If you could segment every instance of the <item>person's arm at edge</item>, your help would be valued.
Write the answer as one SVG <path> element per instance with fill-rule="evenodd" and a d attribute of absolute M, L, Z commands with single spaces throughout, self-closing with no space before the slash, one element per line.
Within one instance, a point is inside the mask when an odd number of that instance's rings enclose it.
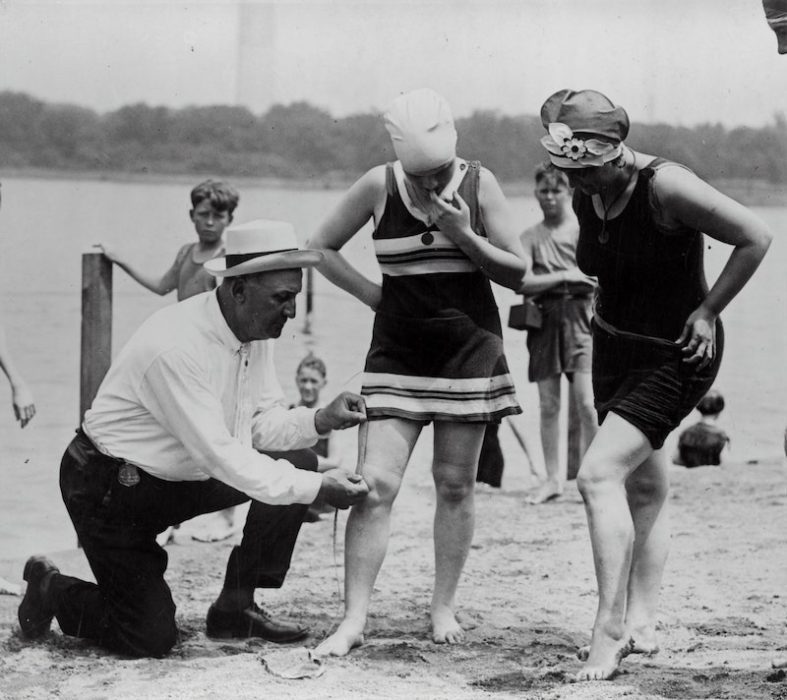
<path fill-rule="evenodd" d="M 12 394 L 12 404 L 15 417 L 23 429 L 34 416 L 36 411 L 33 396 L 26 382 L 16 367 L 7 345 L 6 335 L 4 326 L 0 322 L 0 367 L 8 379 Z"/>
<path fill-rule="evenodd" d="M 318 228 L 308 241 L 306 247 L 323 251 L 324 259 L 317 269 L 332 283 L 351 294 L 368 306 L 374 309 L 379 303 L 381 291 L 380 285 L 371 281 L 354 268 L 339 251 L 374 215 L 376 204 L 385 191 L 385 166 L 378 166 L 368 171 L 351 186 L 339 203 Z"/>

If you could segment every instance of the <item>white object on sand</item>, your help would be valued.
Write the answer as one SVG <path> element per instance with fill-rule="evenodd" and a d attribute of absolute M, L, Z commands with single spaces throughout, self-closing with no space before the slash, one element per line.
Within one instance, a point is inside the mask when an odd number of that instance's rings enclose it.
<path fill-rule="evenodd" d="M 261 656 L 261 662 L 268 672 L 276 676 L 287 679 L 293 679 L 316 678 L 323 674 L 326 668 L 320 659 L 314 656 L 311 650 L 305 647 L 298 647 L 293 649 L 277 650 Z"/>

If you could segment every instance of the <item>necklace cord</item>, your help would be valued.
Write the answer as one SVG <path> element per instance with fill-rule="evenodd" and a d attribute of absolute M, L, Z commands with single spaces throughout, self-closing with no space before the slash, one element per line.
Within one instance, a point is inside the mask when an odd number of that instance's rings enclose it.
<path fill-rule="evenodd" d="M 638 172 L 638 171 L 634 162 L 632 171 L 628 177 L 624 186 L 618 192 L 609 205 L 604 205 L 603 198 L 600 197 L 602 202 L 603 210 L 602 226 L 599 234 L 598 239 L 601 244 L 606 244 L 609 239 L 609 234 L 606 229 L 608 221 L 608 216 L 610 211 L 621 198 L 628 189 L 634 177 Z"/>

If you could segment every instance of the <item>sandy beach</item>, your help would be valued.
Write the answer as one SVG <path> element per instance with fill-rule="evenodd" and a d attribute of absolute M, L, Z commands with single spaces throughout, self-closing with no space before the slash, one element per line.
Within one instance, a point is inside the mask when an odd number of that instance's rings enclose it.
<path fill-rule="evenodd" d="M 782 11 L 753 2 L 563 2 L 275 0 L 76 2 L 0 2 L 0 180 L 2 185 L 0 291 L 3 356 L 0 373 L 0 700 L 678 700 L 787 700 L 787 274 L 787 101 Z M 206 613 L 222 587 L 228 556 L 242 535 L 209 544 L 189 538 L 189 523 L 165 549 L 180 638 L 164 659 L 122 657 L 63 633 L 56 621 L 39 640 L 24 639 L 18 621 L 26 557 L 46 554 L 65 574 L 94 579 L 60 496 L 59 461 L 94 394 L 85 379 L 97 368 L 97 344 L 114 359 L 141 323 L 176 297 L 155 295 L 134 278 L 164 275 L 183 245 L 197 240 L 191 190 L 200 180 L 227 178 L 241 193 L 233 224 L 269 219 L 292 223 L 300 243 L 338 243 L 343 234 L 320 235 L 324 221 L 358 223 L 350 212 L 329 219 L 349 186 L 373 163 L 404 155 L 380 124 L 394 97 L 418 87 L 433 87 L 446 97 L 457 126 L 459 155 L 480 160 L 497 176 L 511 212 L 503 211 L 496 188 L 485 173 L 478 201 L 495 245 L 510 223 L 523 232 L 545 216 L 534 191 L 533 168 L 547 157 L 570 168 L 607 162 L 618 140 L 643 153 L 617 174 L 597 178 L 601 244 L 652 205 L 656 232 L 683 234 L 683 224 L 713 232 L 698 244 L 709 285 L 724 275 L 706 307 L 716 307 L 748 272 L 760 227 L 697 184 L 632 192 L 644 151 L 674 159 L 763 219 L 775 238 L 759 270 L 721 314 L 725 329 L 724 355 L 714 386 L 726 399 L 718 424 L 730 438 L 720 467 L 670 467 L 671 550 L 661 588 L 655 653 L 628 655 L 607 682 L 576 682 L 579 649 L 588 644 L 599 599 L 585 509 L 574 481 L 559 498 L 537 506 L 527 504 L 545 470 L 541 447 L 539 386 L 529 381 L 526 334 L 505 324 L 520 295 L 494 284 L 507 360 L 523 413 L 505 418 L 499 433 L 506 464 L 502 488 L 475 485 L 476 532 L 457 594 L 457 616 L 466 638 L 452 646 L 432 642 L 429 613 L 434 578 L 432 429 L 424 428 L 395 503 L 387 556 L 376 582 L 364 643 L 342 658 L 313 659 L 311 652 L 337 628 L 343 614 L 345 509 L 303 525 L 283 588 L 257 591 L 255 601 L 273 616 L 309 625 L 310 635 L 294 645 L 206 637 Z M 310 352 L 328 366 L 320 406 L 342 391 L 360 392 L 375 311 L 312 269 L 272 357 L 287 405 L 299 401 L 295 367 Z M 587 120 L 541 108 L 545 97 L 563 88 L 597 88 L 624 106 L 632 123 Z M 348 262 L 375 283 L 382 277 L 370 221 L 341 248 Z M 672 241 L 653 257 L 667 264 L 646 274 L 654 315 L 670 306 L 668 280 L 680 271 Z M 91 293 L 84 272 L 103 250 L 122 261 L 100 280 L 112 313 L 84 313 Z M 12 413 L 20 393 L 14 365 L 34 396 L 36 418 L 22 429 Z M 342 468 L 355 468 L 358 429 L 331 435 Z M 562 381 L 560 460 L 567 457 L 568 378 Z M 555 136 L 564 127 L 560 160 L 543 150 L 544 122 Z M 681 432 L 700 417 L 693 411 L 664 442 L 671 455 Z M 240 339 L 252 337 L 248 314 L 241 313 L 231 325 Z M 503 262 L 467 252 L 491 278 Z M 310 677 L 287 677 L 297 658 L 312 671 Z M 367 199 L 369 178 L 352 190 L 351 204 Z M 614 252 L 625 268 L 633 258 L 628 241 Z M 171 468 L 164 449 L 143 467 Z M 433 169 L 405 166 L 410 173 L 438 175 L 450 153 Z M 104 344 L 89 319 L 100 317 Z M 649 225 L 642 250 L 654 246 Z"/>
<path fill-rule="evenodd" d="M 188 698 L 504 698 L 596 700 L 611 698 L 728 698 L 738 700 L 787 697 L 787 673 L 770 668 L 773 657 L 787 654 L 787 563 L 784 534 L 787 529 L 787 470 L 781 459 L 752 464 L 731 461 L 719 468 L 672 469 L 673 548 L 665 577 L 659 627 L 661 650 L 655 657 L 628 657 L 613 682 L 570 683 L 579 666 L 575 648 L 587 642 L 597 598 L 584 510 L 574 487 L 559 501 L 538 507 L 524 505 L 528 481 L 525 469 L 510 458 L 502 491 L 479 487 L 476 496 L 478 518 L 474 543 L 459 590 L 461 618 L 468 630 L 465 644 L 438 647 L 429 640 L 427 613 L 433 575 L 431 529 L 434 495 L 428 468 L 430 453 L 429 435 L 422 436 L 394 511 L 394 525 L 389 551 L 375 591 L 366 644 L 343 659 L 328 659 L 321 677 L 290 681 L 271 674 L 262 662 L 287 648 L 262 641 L 212 641 L 205 636 L 204 614 L 220 586 L 230 543 L 170 545 L 168 578 L 177 604 L 182 643 L 164 660 L 122 659 L 60 633 L 56 623 L 46 639 L 30 643 L 19 638 L 16 610 L 20 598 L 0 595 L 0 697 L 17 699 Z M 257 597 L 275 613 L 299 618 L 313 627 L 305 646 L 312 648 L 331 631 L 341 612 L 343 532 L 347 512 L 339 512 L 336 550 L 333 517 L 303 527 L 285 587 Z M 51 553 L 64 572 L 90 576 L 81 551 Z M 0 561 L 0 576 L 19 582 L 23 560 Z M 500 431 L 508 457 L 517 454 L 510 431 Z"/>

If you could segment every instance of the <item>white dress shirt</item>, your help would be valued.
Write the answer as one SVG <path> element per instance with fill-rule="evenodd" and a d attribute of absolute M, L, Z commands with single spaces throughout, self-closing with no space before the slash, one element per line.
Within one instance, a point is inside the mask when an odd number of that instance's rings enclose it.
<path fill-rule="evenodd" d="M 319 437 L 314 424 L 315 409 L 300 407 L 287 410 L 282 389 L 275 375 L 273 340 L 240 343 L 228 326 L 219 307 L 216 292 L 206 292 L 160 310 L 144 322 L 114 360 L 83 420 L 84 431 L 102 453 L 126 460 L 158 478 L 171 481 L 207 480 L 211 476 L 249 495 L 253 499 L 272 504 L 311 503 L 316 497 L 321 484 L 320 474 L 296 469 L 288 461 L 269 458 L 255 450 L 281 451 L 312 446 Z"/>

